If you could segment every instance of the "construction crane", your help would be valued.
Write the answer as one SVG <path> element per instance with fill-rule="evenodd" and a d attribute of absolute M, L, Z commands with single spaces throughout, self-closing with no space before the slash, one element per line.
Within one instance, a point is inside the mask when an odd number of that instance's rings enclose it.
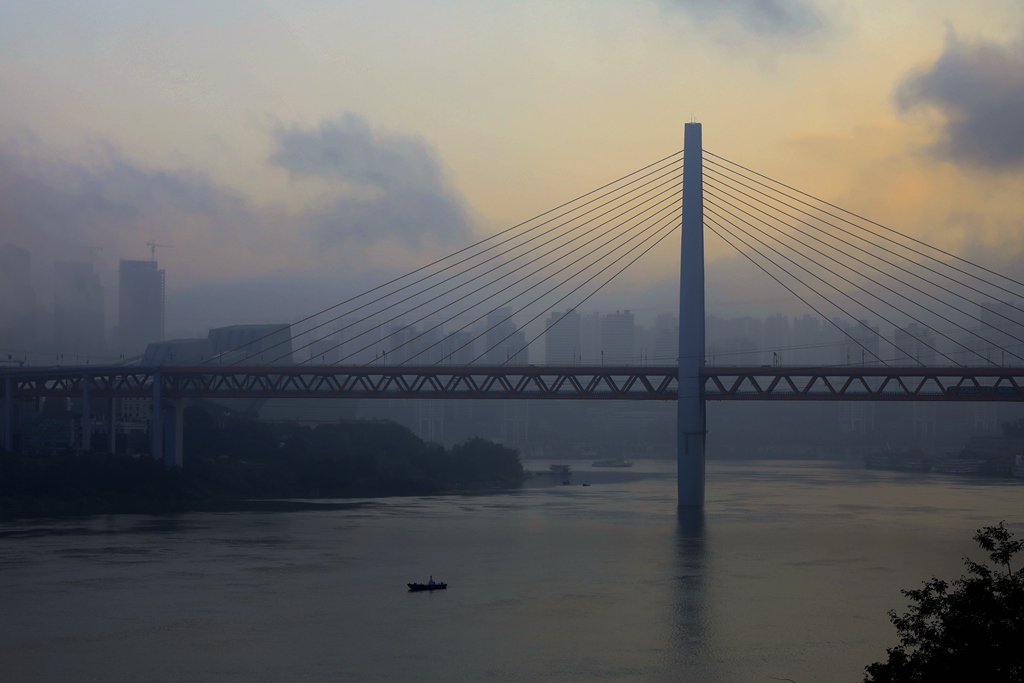
<path fill-rule="evenodd" d="M 155 256 L 155 251 L 157 247 L 165 248 L 163 247 L 172 248 L 172 245 L 159 244 L 155 242 L 155 238 L 153 241 L 145 244 L 151 249 L 151 261 L 156 261 Z"/>

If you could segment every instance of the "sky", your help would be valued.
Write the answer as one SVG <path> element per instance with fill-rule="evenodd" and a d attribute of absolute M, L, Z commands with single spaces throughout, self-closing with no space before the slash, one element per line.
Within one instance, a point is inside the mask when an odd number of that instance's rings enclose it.
<path fill-rule="evenodd" d="M 705 148 L 931 243 L 1007 272 L 1020 274 L 1024 219 L 1024 5 L 1018 1 L 594 0 L 288 2 L 96 0 L 86 3 L 0 1 L 0 241 L 30 249 L 35 283 L 45 304 L 54 261 L 93 259 L 107 289 L 108 311 L 116 311 L 116 269 L 119 258 L 149 258 L 148 241 L 166 244 L 156 254 L 167 274 L 169 335 L 201 334 L 218 323 L 289 321 L 561 203 L 681 148 L 685 121 L 702 122 Z M 808 312 L 718 240 L 707 238 L 708 309 L 723 315 Z M 623 277 L 600 305 L 630 307 L 650 316 L 673 308 L 679 242 L 668 241 Z"/>

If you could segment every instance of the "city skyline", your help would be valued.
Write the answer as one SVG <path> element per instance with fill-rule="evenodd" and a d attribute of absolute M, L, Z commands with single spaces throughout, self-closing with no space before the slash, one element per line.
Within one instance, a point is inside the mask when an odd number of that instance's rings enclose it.
<path fill-rule="evenodd" d="M 160 252 L 168 274 L 167 324 L 170 337 L 198 335 L 213 325 L 291 321 L 520 221 L 681 147 L 683 122 L 693 117 L 706 122 L 706 147 L 955 253 L 1020 277 L 1021 149 L 1016 130 L 1024 10 L 1015 2 L 987 0 L 979 5 L 948 2 L 917 6 L 872 2 L 856 11 L 828 1 L 791 0 L 766 13 L 748 2 L 705 5 L 677 0 L 643 0 L 554 9 L 537 3 L 417 7 L 401 2 L 373 3 L 183 7 L 109 2 L 63 13 L 43 5 L 8 5 L 4 11 L 0 90 L 8 106 L 0 113 L 0 241 L 31 251 L 37 274 L 58 263 L 91 260 L 105 285 L 105 311 L 116 311 L 114 280 L 119 259 L 145 259 L 149 241 L 173 246 Z M 728 317 L 810 313 L 719 241 L 708 236 L 709 307 Z M 597 310 L 653 308 L 650 317 L 674 311 L 676 251 L 665 244 L 595 301 Z M 53 300 L 52 285 L 37 276 L 39 302 Z M 470 39 L 481 28 L 491 37 L 485 46 Z"/>

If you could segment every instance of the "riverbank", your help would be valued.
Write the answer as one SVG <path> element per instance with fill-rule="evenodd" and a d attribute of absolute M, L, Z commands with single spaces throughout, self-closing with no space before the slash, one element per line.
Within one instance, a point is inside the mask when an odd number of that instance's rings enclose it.
<path fill-rule="evenodd" d="M 0 457 L 0 518 L 126 513 L 161 513 L 195 511 L 276 510 L 328 505 L 314 500 L 438 494 L 459 491 L 481 491 L 517 487 L 526 477 L 517 451 L 479 438 L 449 448 L 423 441 L 406 428 L 386 421 L 349 421 L 309 427 L 291 423 L 269 423 L 231 415 L 211 415 L 197 408 L 187 413 L 184 468 L 169 469 L 145 455 L 134 457 L 121 455 L 69 456 L 44 461 L 11 456 Z"/>

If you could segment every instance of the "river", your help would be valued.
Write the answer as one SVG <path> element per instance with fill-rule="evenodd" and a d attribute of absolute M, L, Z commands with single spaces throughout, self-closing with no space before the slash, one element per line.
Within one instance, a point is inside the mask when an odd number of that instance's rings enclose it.
<path fill-rule="evenodd" d="M 570 486 L 551 476 L 536 477 L 520 490 L 501 494 L 360 500 L 343 509 L 317 511 L 115 516 L 0 523 L 0 681 L 50 682 L 469 681 L 766 681 L 784 677 L 800 683 L 861 680 L 864 665 L 881 658 L 896 636 L 885 612 L 906 605 L 899 592 L 935 575 L 952 578 L 962 574 L 962 555 L 985 559 L 970 538 L 976 528 L 1005 519 L 1020 533 L 1024 485 L 1015 481 L 871 471 L 838 464 L 788 461 L 709 462 L 706 511 L 701 519 L 677 517 L 673 462 L 642 459 L 632 469 L 599 469 L 574 461 Z M 432 577 L 450 583 L 447 592 L 408 593 L 404 584 Z M 546 469 L 547 462 L 529 461 L 527 468 Z"/>

